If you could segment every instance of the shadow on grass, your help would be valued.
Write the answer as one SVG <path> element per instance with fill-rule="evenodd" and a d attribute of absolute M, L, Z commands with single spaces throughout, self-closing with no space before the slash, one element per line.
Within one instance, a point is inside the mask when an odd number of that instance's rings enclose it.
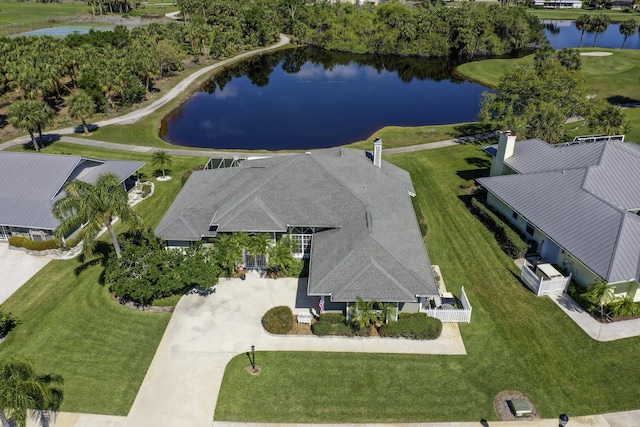
<path fill-rule="evenodd" d="M 476 179 L 489 176 L 489 169 L 473 169 L 471 170 L 460 170 L 455 173 L 461 178 L 465 180 L 476 180 Z M 478 159 L 481 160 L 483 159 Z"/>
<path fill-rule="evenodd" d="M 36 141 L 40 144 L 41 148 L 45 148 L 54 143 L 55 142 L 60 140 L 61 136 L 60 134 L 44 134 L 42 139 L 36 136 Z M 23 149 L 31 151 L 36 151 L 33 143 L 30 141 L 24 144 L 23 145 Z"/>
<path fill-rule="evenodd" d="M 607 98 L 607 101 L 611 103 L 612 104 L 620 105 L 625 104 L 639 104 L 640 100 L 620 95 L 616 95 Z"/>
<path fill-rule="evenodd" d="M 461 137 L 463 136 L 474 135 L 492 131 L 492 124 L 473 123 L 469 123 L 467 124 L 462 124 L 454 127 L 456 137 Z"/>
<path fill-rule="evenodd" d="M 491 166 L 492 161 L 488 158 L 476 157 L 468 157 L 464 159 L 469 165 L 474 166 L 480 169 L 484 169 L 488 170 Z"/>
<path fill-rule="evenodd" d="M 156 178 L 162 177 L 163 175 L 162 169 L 157 169 L 153 171 L 153 176 Z M 168 168 L 165 168 L 164 171 L 164 176 L 168 176 L 166 177 L 172 176 L 172 170 Z"/>
<path fill-rule="evenodd" d="M 106 266 L 106 263 L 111 252 L 113 252 L 113 246 L 106 242 L 98 241 L 93 251 L 93 256 L 89 259 L 83 252 L 79 258 L 79 262 L 82 264 L 74 269 L 74 274 L 77 276 L 83 272 L 95 266 L 99 265 Z M 104 272 L 102 272 L 99 279 L 99 284 L 104 285 Z"/>

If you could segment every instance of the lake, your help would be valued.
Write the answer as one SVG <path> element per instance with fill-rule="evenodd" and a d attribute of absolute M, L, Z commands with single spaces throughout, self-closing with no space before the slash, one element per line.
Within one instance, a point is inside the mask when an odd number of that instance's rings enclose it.
<path fill-rule="evenodd" d="M 581 32 L 575 28 L 575 22 L 570 20 L 542 20 L 543 23 L 554 27 L 554 29 L 546 28 L 545 33 L 551 44 L 555 49 L 559 49 L 567 47 L 579 47 Z M 616 48 L 620 48 L 624 37 L 619 31 L 620 23 L 611 23 L 605 32 L 598 34 L 597 39 L 596 47 Z M 640 38 L 638 33 L 628 37 L 625 45 L 625 49 L 640 49 Z M 592 47 L 595 37 L 595 33 L 584 32 L 583 47 Z"/>
<path fill-rule="evenodd" d="M 321 148 L 346 144 L 368 138 L 377 130 L 387 125 L 406 126 L 434 125 L 477 120 L 480 95 L 486 88 L 452 75 L 453 66 L 448 59 L 424 59 L 355 55 L 322 51 L 308 48 L 297 48 L 260 56 L 216 74 L 181 106 L 168 115 L 162 122 L 161 137 L 171 143 L 186 146 L 221 149 L 257 149 L 280 150 Z"/>

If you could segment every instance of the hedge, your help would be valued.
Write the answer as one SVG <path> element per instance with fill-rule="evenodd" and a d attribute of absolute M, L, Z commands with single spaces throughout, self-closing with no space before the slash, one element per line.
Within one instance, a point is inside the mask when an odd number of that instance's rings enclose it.
<path fill-rule="evenodd" d="M 524 256 L 527 250 L 527 244 L 525 240 L 502 219 L 495 213 L 474 197 L 471 200 L 470 210 L 494 235 L 501 248 L 506 254 L 515 259 Z"/>
<path fill-rule="evenodd" d="M 15 327 L 17 323 L 15 319 L 12 317 L 12 313 L 3 311 L 5 310 L 0 309 L 0 337 L 4 336 Z"/>
<path fill-rule="evenodd" d="M 278 306 L 272 308 L 266 312 L 263 318 L 263 327 L 269 332 L 273 334 L 286 334 L 294 327 L 293 314 L 289 306 Z"/>
<path fill-rule="evenodd" d="M 39 241 L 34 241 L 26 237 L 20 236 L 11 236 L 9 239 L 9 245 L 16 247 L 21 247 L 29 250 L 38 251 L 50 250 L 59 248 L 58 244 L 55 240 Z"/>
<path fill-rule="evenodd" d="M 383 337 L 391 337 L 396 338 L 401 337 L 419 340 L 426 340 L 435 339 L 440 336 L 442 329 L 442 322 L 438 319 L 429 317 L 424 313 L 400 313 L 398 321 L 388 323 L 381 326 L 379 330 L 379 335 Z"/>
<path fill-rule="evenodd" d="M 331 324 L 346 324 L 346 318 L 344 314 L 336 312 L 327 312 L 319 315 L 319 321 L 323 321 L 327 322 Z"/>

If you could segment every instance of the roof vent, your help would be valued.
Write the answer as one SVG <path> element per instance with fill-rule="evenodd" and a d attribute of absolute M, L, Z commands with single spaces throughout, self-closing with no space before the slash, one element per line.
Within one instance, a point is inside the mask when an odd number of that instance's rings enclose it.
<path fill-rule="evenodd" d="M 370 234 L 372 231 L 373 226 L 372 221 L 372 216 L 371 212 L 367 210 L 366 214 L 366 218 L 367 228 Z"/>

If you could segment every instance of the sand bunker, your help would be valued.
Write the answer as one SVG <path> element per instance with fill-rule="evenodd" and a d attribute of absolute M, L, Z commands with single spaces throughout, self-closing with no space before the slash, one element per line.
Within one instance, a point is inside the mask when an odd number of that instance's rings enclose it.
<path fill-rule="evenodd" d="M 583 52 L 579 54 L 582 56 L 599 56 L 597 57 L 604 56 L 609 56 L 613 54 L 612 52 Z"/>

